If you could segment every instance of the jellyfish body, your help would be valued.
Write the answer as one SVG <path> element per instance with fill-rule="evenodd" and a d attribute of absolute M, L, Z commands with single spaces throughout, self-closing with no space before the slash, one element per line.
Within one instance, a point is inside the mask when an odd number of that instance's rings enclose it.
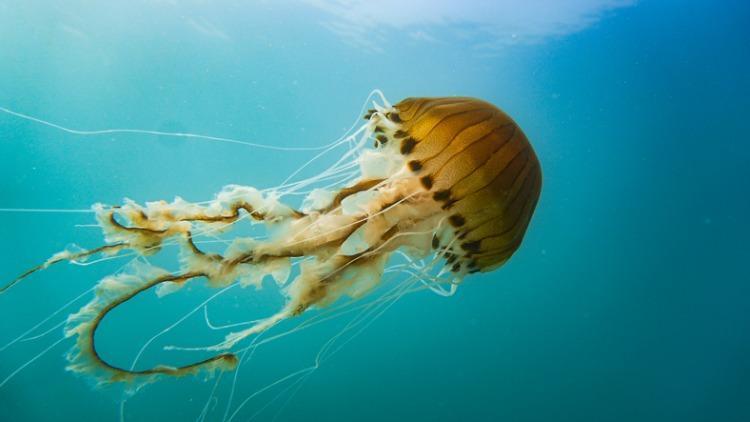
<path fill-rule="evenodd" d="M 506 262 L 519 247 L 539 197 L 541 186 L 541 168 L 534 152 L 523 132 L 509 116 L 487 102 L 472 98 L 408 98 L 392 106 L 387 103 L 367 112 L 363 136 L 374 141 L 374 147 L 357 150 L 358 178 L 345 186 L 334 190 L 313 190 L 299 211 L 283 204 L 275 193 L 242 186 L 228 186 L 211 202 L 196 205 L 182 200 L 153 202 L 140 205 L 128 200 L 119 207 L 94 206 L 108 245 L 91 251 L 58 254 L 40 267 L 68 259 L 76 259 L 92 253 L 117 253 L 127 249 L 144 256 L 157 252 L 167 241 L 180 243 L 181 269 L 175 274 L 147 267 L 138 273 L 107 277 L 98 284 L 95 299 L 69 318 L 65 333 L 77 341 L 69 356 L 71 370 L 93 375 L 101 382 L 152 380 L 163 375 L 185 375 L 203 370 L 232 369 L 238 360 L 230 351 L 235 344 L 307 309 L 329 305 L 344 296 L 360 298 L 378 285 L 390 256 L 398 250 L 418 259 L 435 253 L 453 285 L 470 273 L 491 271 Z M 286 304 L 278 312 L 241 331 L 230 333 L 223 342 L 206 349 L 218 352 L 214 357 L 182 367 L 163 366 L 137 371 L 107 363 L 96 351 L 95 336 L 102 320 L 114 308 L 146 290 L 156 287 L 158 295 L 170 293 L 201 276 L 216 288 L 236 282 L 259 287 L 264 276 L 270 275 L 282 285 L 289 276 L 293 259 L 302 259 L 298 276 L 285 286 Z M 236 239 L 223 254 L 203 252 L 193 240 L 195 232 L 225 231 L 243 217 L 268 227 L 267 239 Z"/>

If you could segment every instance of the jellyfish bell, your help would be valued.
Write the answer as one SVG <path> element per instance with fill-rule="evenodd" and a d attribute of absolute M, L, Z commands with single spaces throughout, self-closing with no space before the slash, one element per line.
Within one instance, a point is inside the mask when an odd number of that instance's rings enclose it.
<path fill-rule="evenodd" d="M 68 357 L 70 370 L 94 376 L 101 383 L 126 381 L 149 382 L 163 376 L 180 376 L 205 371 L 233 369 L 239 361 L 232 350 L 242 340 L 265 331 L 284 320 L 300 315 L 312 307 L 323 308 L 345 297 L 362 298 L 380 284 L 390 258 L 398 254 L 411 263 L 421 260 L 428 262 L 404 271 L 420 277 L 435 269 L 429 283 L 447 283 L 453 289 L 471 273 L 492 271 L 507 261 L 520 246 L 538 200 L 542 184 L 540 164 L 525 134 L 509 116 L 488 102 L 467 97 L 407 98 L 393 106 L 384 100 L 365 115 L 366 122 L 355 132 L 354 145 L 336 164 L 313 179 L 267 190 L 235 185 L 225 187 L 211 202 L 192 203 L 179 199 L 141 204 L 128 200 L 118 207 L 93 206 L 107 244 L 87 251 L 61 252 L 4 287 L 3 291 L 35 271 L 64 260 L 81 260 L 98 253 L 115 255 L 127 250 L 141 257 L 158 253 L 167 243 L 180 245 L 180 270 L 174 273 L 146 266 L 135 272 L 108 276 L 97 285 L 94 299 L 68 318 L 65 334 L 77 340 Z M 214 352 L 213 357 L 183 366 L 162 365 L 143 370 L 120 367 L 103 359 L 96 349 L 95 334 L 109 312 L 146 290 L 155 289 L 159 295 L 172 294 L 195 279 L 204 278 L 211 287 L 225 287 L 233 283 L 260 288 L 263 277 L 269 275 L 282 287 L 287 302 L 275 313 L 225 337 L 222 342 L 202 349 Z M 229 233 L 241 219 L 267 228 L 267 238 L 236 238 L 223 253 L 205 252 L 194 239 L 204 234 Z M 312 189 L 297 209 L 283 203 L 284 196 L 318 182 L 354 171 L 353 178 L 342 186 Z M 294 280 L 288 281 L 294 264 L 300 264 Z"/>

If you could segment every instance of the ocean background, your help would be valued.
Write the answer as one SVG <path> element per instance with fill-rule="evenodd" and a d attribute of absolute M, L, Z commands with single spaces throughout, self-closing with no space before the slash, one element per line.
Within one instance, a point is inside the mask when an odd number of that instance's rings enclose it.
<path fill-rule="evenodd" d="M 454 297 L 444 298 L 427 291 L 404 296 L 301 383 L 282 383 L 249 399 L 232 421 L 750 421 L 750 170 L 750 4 L 746 1 L 609 0 L 443 1 L 219 1 L 76 1 L 0 1 L 0 107 L 75 129 L 132 128 L 211 135 L 280 146 L 317 147 L 337 139 L 360 117 L 360 108 L 372 89 L 381 89 L 392 103 L 409 96 L 476 96 L 497 104 L 519 122 L 538 154 L 545 175 L 541 198 L 522 247 L 504 268 L 467 278 Z M 166 199 L 209 200 L 226 184 L 274 187 L 312 156 L 312 152 L 280 152 L 221 142 L 137 134 L 80 136 L 0 112 L 0 278 L 7 281 L 70 244 L 100 246 L 101 235 L 87 212 L 19 212 L 11 209 L 86 210 L 91 204 Z M 122 388 L 94 388 L 89 381 L 65 370 L 65 354 L 73 342 L 62 339 L 61 321 L 89 300 L 86 294 L 0 354 L 0 421 L 131 421 L 200 420 L 223 421 L 247 397 L 273 381 L 312 363 L 319 349 L 352 315 L 267 344 L 242 369 L 227 413 L 231 379 L 175 378 L 145 387 L 121 409 Z M 0 348 L 127 263 L 126 258 L 83 267 L 62 263 L 30 278 L 0 296 Z M 161 300 L 147 293 L 113 313 L 102 330 L 100 348 L 111 359 L 128 366 L 141 344 L 215 292 L 197 283 Z M 261 318 L 283 302 L 270 281 L 262 291 L 235 289 L 208 305 L 213 324 Z M 197 346 L 215 343 L 223 334 L 208 329 L 200 311 L 147 350 L 142 365 L 189 361 L 195 354 L 163 351 L 163 345 Z M 305 178 L 335 161 L 335 154 L 304 170 Z M 174 269 L 168 251 L 154 263 Z"/>

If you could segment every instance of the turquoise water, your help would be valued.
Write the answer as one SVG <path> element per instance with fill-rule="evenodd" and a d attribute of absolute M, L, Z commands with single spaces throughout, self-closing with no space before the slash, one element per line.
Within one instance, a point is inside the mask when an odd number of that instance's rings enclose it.
<path fill-rule="evenodd" d="M 197 133 L 273 145 L 315 147 L 337 139 L 359 118 L 360 108 L 373 88 L 381 89 L 393 103 L 407 96 L 469 95 L 492 101 L 513 116 L 530 138 L 544 170 L 543 194 L 523 245 L 509 263 L 493 273 L 470 276 L 450 299 L 425 291 L 404 296 L 356 336 L 347 335 L 337 353 L 302 381 L 292 378 L 254 396 L 262 387 L 311 364 L 324 343 L 354 317 L 354 313 L 267 344 L 242 366 L 231 398 L 232 372 L 218 380 L 189 377 L 151 384 L 126 401 L 121 387 L 94 388 L 88 380 L 65 371 L 65 354 L 72 344 L 58 324 L 89 300 L 87 294 L 0 353 L 0 421 L 165 420 L 230 420 L 629 421 L 750 421 L 749 214 L 747 112 L 750 108 L 750 7 L 743 1 L 628 1 L 424 2 L 274 2 L 0 2 L 0 106 L 74 129 L 130 128 Z M 115 205 L 127 197 L 141 202 L 177 196 L 193 201 L 208 200 L 226 184 L 275 187 L 315 152 L 281 152 L 236 144 L 142 134 L 81 136 L 0 112 L 0 277 L 8 280 L 72 243 L 91 248 L 102 242 L 88 212 L 18 212 L 9 209 L 84 210 L 97 201 Z M 10 342 L 126 263 L 123 258 L 86 266 L 60 264 L 30 278 L 0 296 L 0 345 Z M 128 366 L 143 343 L 216 292 L 198 284 L 161 300 L 148 293 L 114 312 L 101 334 L 100 347 L 111 359 Z M 214 325 L 264 317 L 283 302 L 270 282 L 262 291 L 234 289 L 211 303 L 208 309 Z M 196 354 L 161 350 L 164 345 L 197 346 L 215 343 L 223 334 L 208 329 L 200 311 L 148 348 L 142 365 L 193 360 Z M 337 159 L 326 155 L 301 175 L 310 177 Z M 153 262 L 174 269 L 168 253 Z"/>

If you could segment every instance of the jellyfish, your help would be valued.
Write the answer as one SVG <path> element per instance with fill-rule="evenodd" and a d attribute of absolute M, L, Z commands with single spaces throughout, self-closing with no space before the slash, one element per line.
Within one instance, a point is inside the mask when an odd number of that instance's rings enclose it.
<path fill-rule="evenodd" d="M 63 250 L 0 289 L 1 294 L 34 272 L 63 261 L 79 261 L 98 254 L 114 256 L 125 252 L 144 257 L 156 254 L 167 244 L 179 247 L 179 271 L 168 271 L 144 264 L 135 271 L 106 277 L 97 284 L 94 298 L 66 320 L 65 335 L 76 340 L 68 356 L 70 370 L 91 376 L 100 383 L 151 382 L 161 377 L 231 370 L 239 364 L 234 346 L 312 308 L 324 308 L 343 298 L 359 299 L 378 287 L 389 260 L 398 253 L 410 260 L 431 258 L 428 270 L 438 271 L 431 283 L 447 283 L 448 289 L 434 288 L 448 295 L 470 274 L 492 271 L 505 263 L 520 246 L 539 199 L 542 180 L 540 164 L 525 134 L 507 114 L 484 100 L 465 97 L 434 98 L 406 98 L 393 106 L 384 98 L 365 114 L 365 123 L 346 141 L 354 144 L 329 170 L 302 182 L 281 184 L 285 189 L 261 189 L 236 185 L 227 186 L 212 200 L 196 204 L 178 198 L 141 204 L 128 200 L 117 206 L 93 205 L 106 244 L 90 250 Z M 181 366 L 161 365 L 139 370 L 121 367 L 104 359 L 96 349 L 96 333 L 110 311 L 150 289 L 160 295 L 171 294 L 202 277 L 210 287 L 221 288 L 233 283 L 260 288 L 266 275 L 277 281 L 285 296 L 285 303 L 278 311 L 241 330 L 228 333 L 222 341 L 203 349 L 213 353 L 209 358 Z M 222 253 L 204 251 L 194 238 L 207 233 L 229 233 L 244 219 L 265 229 L 266 237 L 236 237 Z M 283 195 L 321 181 L 332 181 L 332 186 L 310 190 L 299 208 L 284 204 Z M 288 282 L 293 264 L 299 264 L 298 274 Z M 340 175 L 351 176 L 340 183 Z"/>

